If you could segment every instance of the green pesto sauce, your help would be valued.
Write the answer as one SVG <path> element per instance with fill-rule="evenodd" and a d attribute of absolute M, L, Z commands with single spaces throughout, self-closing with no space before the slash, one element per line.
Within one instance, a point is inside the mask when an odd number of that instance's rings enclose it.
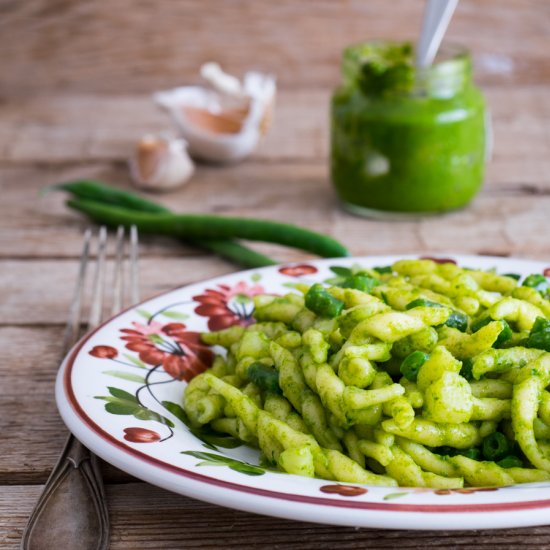
<path fill-rule="evenodd" d="M 406 213 L 443 211 L 458 208 L 468 203 L 478 191 L 483 181 L 485 149 L 485 113 L 483 96 L 471 81 L 471 65 L 469 57 L 463 54 L 435 65 L 421 82 L 415 73 L 412 50 L 408 44 L 376 43 L 356 46 L 344 51 L 344 84 L 335 91 L 332 101 L 331 162 L 331 177 L 338 194 L 344 204 L 375 210 Z"/>

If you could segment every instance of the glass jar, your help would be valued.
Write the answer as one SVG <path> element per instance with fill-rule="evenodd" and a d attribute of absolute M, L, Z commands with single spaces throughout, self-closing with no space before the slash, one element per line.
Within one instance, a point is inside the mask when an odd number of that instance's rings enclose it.
<path fill-rule="evenodd" d="M 463 207 L 477 194 L 483 181 L 486 148 L 485 103 L 480 91 L 473 83 L 471 58 L 467 51 L 454 47 L 443 48 L 434 64 L 421 73 L 414 68 L 412 47 L 405 43 L 378 42 L 354 45 L 343 52 L 343 83 L 335 92 L 332 99 L 331 128 L 331 179 L 345 208 L 360 215 L 377 216 L 437 213 Z"/>

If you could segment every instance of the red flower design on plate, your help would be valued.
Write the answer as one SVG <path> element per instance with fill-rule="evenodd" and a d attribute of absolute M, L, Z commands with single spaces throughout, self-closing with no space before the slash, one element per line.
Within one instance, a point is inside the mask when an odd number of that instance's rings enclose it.
<path fill-rule="evenodd" d="M 314 274 L 319 270 L 314 266 L 306 264 L 298 264 L 296 265 L 292 265 L 280 267 L 278 271 L 282 274 L 289 276 L 295 277 L 299 277 L 305 275 Z"/>
<path fill-rule="evenodd" d="M 225 284 L 219 284 L 216 289 L 205 289 L 204 293 L 192 298 L 201 304 L 195 308 L 195 313 L 201 316 L 208 317 L 208 328 L 213 331 L 220 330 L 235 325 L 247 326 L 254 323 L 253 313 L 254 307 L 252 297 L 265 292 L 263 287 L 257 284 L 249 285 L 246 282 L 242 281 L 232 287 Z"/>
<path fill-rule="evenodd" d="M 160 434 L 152 430 L 136 427 L 130 427 L 124 429 L 124 439 L 131 442 L 138 443 L 153 443 L 159 441 L 161 438 Z"/>
<path fill-rule="evenodd" d="M 93 356 L 98 358 L 102 358 L 113 359 L 117 357 L 118 351 L 114 347 L 105 345 L 99 345 L 93 347 L 88 353 Z"/>
<path fill-rule="evenodd" d="M 120 329 L 124 335 L 120 338 L 126 342 L 126 348 L 137 353 L 143 362 L 150 365 L 162 365 L 165 371 L 175 379 L 188 381 L 205 370 L 211 365 L 214 355 L 212 351 L 201 342 L 200 333 L 186 330 L 186 326 L 181 323 L 169 323 L 164 325 L 155 321 L 146 325 L 134 322 L 133 329 Z"/>
<path fill-rule="evenodd" d="M 359 496 L 368 492 L 368 490 L 364 488 L 356 486 L 336 484 L 331 485 L 325 485 L 320 487 L 320 491 L 324 493 L 331 494 L 338 494 L 342 496 L 349 497 Z"/>
<path fill-rule="evenodd" d="M 550 267 L 548 267 L 543 270 L 543 275 L 547 277 L 550 277 Z"/>

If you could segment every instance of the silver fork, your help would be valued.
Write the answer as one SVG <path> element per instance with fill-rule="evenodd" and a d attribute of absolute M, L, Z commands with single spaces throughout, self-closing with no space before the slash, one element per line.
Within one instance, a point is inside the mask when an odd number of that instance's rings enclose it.
<path fill-rule="evenodd" d="M 49 477 L 30 517 L 24 532 L 21 545 L 22 550 L 58 550 L 62 549 L 97 550 L 107 550 L 109 546 L 109 518 L 103 483 L 96 457 L 71 434 L 67 438 L 63 452 Z M 92 232 L 88 229 L 84 235 L 84 241 L 77 281 L 63 343 L 63 355 L 78 341 L 81 324 L 86 274 L 90 259 Z M 97 257 L 87 331 L 93 330 L 102 321 L 107 281 L 106 275 L 107 253 L 107 230 L 102 226 L 99 231 Z M 115 315 L 122 309 L 124 298 L 124 288 L 125 230 L 120 226 L 117 230 L 111 313 Z M 139 300 L 138 240 L 136 226 L 131 226 L 130 231 L 128 259 L 130 264 L 130 301 L 136 304 Z"/>

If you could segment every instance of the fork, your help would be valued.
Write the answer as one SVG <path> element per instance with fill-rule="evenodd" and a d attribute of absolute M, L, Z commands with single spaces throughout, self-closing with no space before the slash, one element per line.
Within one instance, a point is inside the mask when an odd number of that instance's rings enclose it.
<path fill-rule="evenodd" d="M 56 465 L 51 473 L 31 514 L 23 534 L 21 550 L 57 550 L 61 549 L 98 550 L 107 550 L 109 546 L 109 518 L 103 483 L 96 456 L 70 433 Z M 63 355 L 78 341 L 81 324 L 85 283 L 90 257 L 92 231 L 88 229 L 85 233 L 76 286 L 70 309 L 63 344 Z M 92 330 L 99 325 L 103 317 L 105 292 L 107 284 L 106 270 L 107 258 L 107 229 L 103 226 L 98 230 L 97 259 L 92 287 L 92 295 L 86 331 Z M 120 226 L 116 233 L 114 271 L 111 300 L 111 314 L 115 315 L 122 309 L 124 294 L 125 229 Z M 139 300 L 138 239 L 136 226 L 132 226 L 130 230 L 128 259 L 130 264 L 130 301 L 136 304 Z"/>

